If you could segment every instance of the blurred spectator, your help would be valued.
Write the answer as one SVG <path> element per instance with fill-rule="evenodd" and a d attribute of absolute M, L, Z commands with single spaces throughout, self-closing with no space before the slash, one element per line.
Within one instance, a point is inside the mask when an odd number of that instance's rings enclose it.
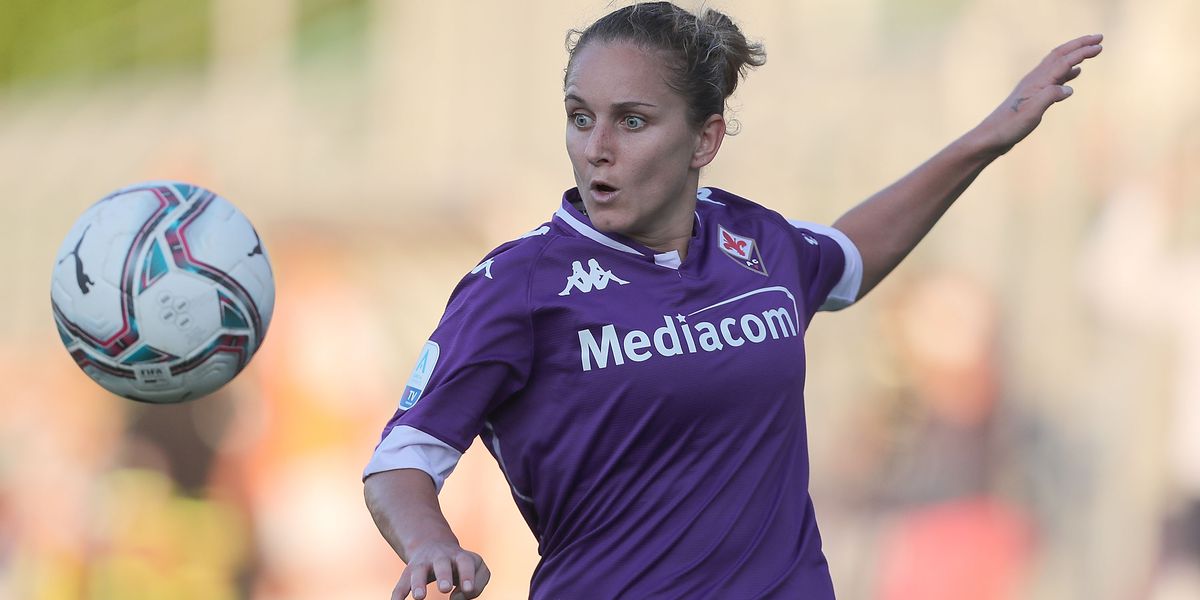
<path fill-rule="evenodd" d="M 1162 453 L 1169 479 L 1159 510 L 1163 514 L 1158 556 L 1150 577 L 1148 597 L 1163 600 L 1194 598 L 1200 587 L 1200 369 L 1200 315 L 1195 308 L 1200 296 L 1200 252 L 1196 251 L 1195 238 L 1184 229 L 1200 213 L 1184 190 L 1200 188 L 1200 184 L 1191 167 L 1200 156 L 1200 143 L 1186 142 L 1179 162 L 1160 164 L 1155 172 L 1126 181 L 1104 205 L 1088 246 L 1083 280 L 1098 314 L 1109 327 L 1119 330 L 1132 329 L 1171 339 L 1176 359 L 1163 370 L 1171 374 L 1169 418 L 1163 425 L 1167 434 Z"/>
<path fill-rule="evenodd" d="M 1051 429 L 1013 397 L 1004 375 L 999 311 L 992 294 L 971 278 L 945 273 L 923 276 L 900 291 L 885 320 L 886 343 L 901 371 L 895 394 L 875 404 L 859 419 L 868 443 L 855 436 L 851 455 L 869 451 L 877 456 L 855 459 L 869 468 L 852 469 L 842 489 L 862 520 L 877 523 L 870 581 L 855 594 L 888 600 L 973 599 L 1014 599 L 1027 597 L 1042 535 L 1053 516 L 1039 499 L 1048 493 L 1041 487 L 1054 478 L 1040 475 L 1063 466 Z"/>

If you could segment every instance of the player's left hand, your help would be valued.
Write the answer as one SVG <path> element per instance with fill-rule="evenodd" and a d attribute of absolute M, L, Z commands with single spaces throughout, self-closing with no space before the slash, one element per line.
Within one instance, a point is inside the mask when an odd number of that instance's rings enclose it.
<path fill-rule="evenodd" d="M 976 133 L 982 137 L 984 149 L 998 156 L 1005 153 L 1027 136 L 1035 129 L 1050 106 L 1071 96 L 1074 90 L 1065 84 L 1076 78 L 1081 72 L 1080 63 L 1097 55 L 1103 50 L 1100 44 L 1103 34 L 1093 34 L 1071 40 L 1054 49 L 1028 74 L 1017 85 L 1011 95 L 976 128 Z"/>

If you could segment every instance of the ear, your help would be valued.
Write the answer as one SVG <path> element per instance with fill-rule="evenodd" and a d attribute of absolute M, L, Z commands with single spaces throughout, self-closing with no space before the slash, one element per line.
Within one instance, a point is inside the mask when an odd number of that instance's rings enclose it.
<path fill-rule="evenodd" d="M 723 115 L 713 114 L 708 117 L 699 129 L 696 147 L 692 155 L 691 168 L 698 169 L 708 165 L 715 157 L 726 134 L 726 123 Z"/>

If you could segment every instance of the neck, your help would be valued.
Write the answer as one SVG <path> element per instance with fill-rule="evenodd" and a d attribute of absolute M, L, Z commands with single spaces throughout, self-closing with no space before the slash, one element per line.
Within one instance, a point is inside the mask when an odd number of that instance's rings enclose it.
<path fill-rule="evenodd" d="M 680 194 L 680 199 L 661 207 L 657 214 L 647 215 L 643 220 L 649 224 L 639 231 L 621 228 L 609 229 L 593 221 L 593 225 L 600 231 L 618 233 L 658 253 L 677 251 L 680 261 L 686 258 L 695 223 L 696 199 L 697 186 L 694 180 L 689 190 Z M 575 203 L 576 208 L 591 218 L 583 201 Z"/>
<path fill-rule="evenodd" d="M 636 238 L 633 239 L 659 253 L 664 253 L 672 251 L 677 251 L 681 261 L 686 258 L 689 242 L 693 234 L 690 227 L 685 235 L 675 236 L 659 240 L 647 240 Z"/>
<path fill-rule="evenodd" d="M 696 219 L 697 192 L 699 185 L 699 169 L 691 169 L 679 193 L 679 200 L 665 208 L 670 212 L 670 216 L 663 220 L 665 226 L 649 235 L 634 237 L 638 242 L 660 253 L 677 251 L 681 262 L 686 259 L 690 241 L 693 235 Z"/>

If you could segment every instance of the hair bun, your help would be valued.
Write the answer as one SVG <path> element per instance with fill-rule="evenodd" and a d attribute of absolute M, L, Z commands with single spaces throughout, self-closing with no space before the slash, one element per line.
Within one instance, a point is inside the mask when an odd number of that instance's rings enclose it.
<path fill-rule="evenodd" d="M 709 8 L 704 8 L 698 19 L 698 27 L 702 35 L 706 33 L 710 40 L 706 52 L 705 62 L 713 59 L 726 61 L 721 89 L 726 98 L 734 92 L 740 79 L 746 75 L 747 69 L 764 65 L 766 61 L 766 55 L 762 43 L 750 43 L 733 20 L 722 12 Z"/>
<path fill-rule="evenodd" d="M 651 2 L 630 5 L 609 13 L 582 31 L 574 30 L 568 33 L 567 46 L 571 58 L 568 62 L 567 73 L 569 77 L 573 57 L 590 43 L 622 41 L 665 52 L 671 73 L 667 83 L 687 100 L 689 108 L 689 120 L 697 126 L 713 114 L 724 114 L 727 99 L 734 91 L 748 69 L 765 64 L 766 54 L 762 44 L 749 42 L 733 20 L 721 12 L 705 7 L 698 16 L 669 2 Z"/>

